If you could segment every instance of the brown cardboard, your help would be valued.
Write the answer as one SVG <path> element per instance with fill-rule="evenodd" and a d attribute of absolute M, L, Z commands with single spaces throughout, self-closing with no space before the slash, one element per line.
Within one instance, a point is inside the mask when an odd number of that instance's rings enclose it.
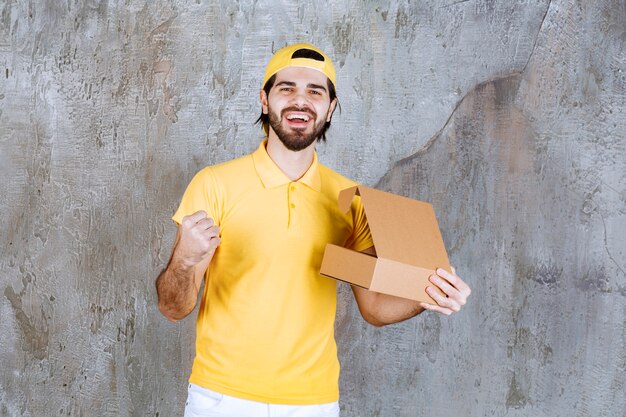
<path fill-rule="evenodd" d="M 355 195 L 360 195 L 373 239 L 376 252 L 376 257 L 331 244 L 326 246 L 320 273 L 326 276 L 351 283 L 370 290 L 409 299 L 431 303 L 436 303 L 425 291 L 426 286 L 433 286 L 427 279 L 439 267 L 451 272 L 448 258 L 432 205 L 428 203 L 400 196 L 360 185 L 340 191 L 338 201 L 339 207 L 343 212 L 347 212 Z"/>

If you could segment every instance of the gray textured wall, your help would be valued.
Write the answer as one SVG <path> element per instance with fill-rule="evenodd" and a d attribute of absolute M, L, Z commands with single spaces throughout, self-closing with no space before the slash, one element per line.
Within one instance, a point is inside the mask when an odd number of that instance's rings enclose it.
<path fill-rule="evenodd" d="M 270 51 L 292 41 L 311 41 L 326 50 L 336 61 L 342 113 L 335 116 L 328 144 L 319 147 L 320 157 L 328 165 L 365 184 L 434 202 L 453 264 L 475 290 L 470 303 L 461 314 L 445 319 L 431 313 L 381 330 L 366 326 L 359 317 L 346 285 L 340 288 L 337 333 L 342 363 L 342 416 L 626 416 L 626 4 L 623 0 L 575 1 L 312 1 L 302 5 L 291 1 L 26 1 L 0 1 L 0 196 L 0 416 L 180 416 L 193 352 L 193 317 L 173 326 L 156 310 L 153 280 L 167 261 L 175 230 L 170 218 L 190 177 L 201 167 L 245 154 L 256 147 L 262 135 L 253 122 L 259 112 L 258 89 Z"/>

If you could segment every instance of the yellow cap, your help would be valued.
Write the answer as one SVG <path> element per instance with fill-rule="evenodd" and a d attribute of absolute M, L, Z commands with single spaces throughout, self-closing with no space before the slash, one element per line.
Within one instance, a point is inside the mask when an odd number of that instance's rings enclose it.
<path fill-rule="evenodd" d="M 264 87 L 268 80 L 279 71 L 287 67 L 305 67 L 317 70 L 325 74 L 336 88 L 336 74 L 335 69 L 329 57 L 322 51 L 318 48 L 312 45 L 304 43 L 301 43 L 287 46 L 277 51 L 270 60 L 267 66 L 262 85 Z M 317 52 L 320 56 L 315 56 Z"/>

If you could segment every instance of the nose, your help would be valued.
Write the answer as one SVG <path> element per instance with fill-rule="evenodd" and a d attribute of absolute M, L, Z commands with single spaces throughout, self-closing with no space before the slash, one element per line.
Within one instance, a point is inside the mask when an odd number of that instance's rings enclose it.
<path fill-rule="evenodd" d="M 296 106 L 300 108 L 310 107 L 308 99 L 306 95 L 306 91 L 301 90 L 298 90 L 293 94 L 292 98 L 291 103 Z"/>

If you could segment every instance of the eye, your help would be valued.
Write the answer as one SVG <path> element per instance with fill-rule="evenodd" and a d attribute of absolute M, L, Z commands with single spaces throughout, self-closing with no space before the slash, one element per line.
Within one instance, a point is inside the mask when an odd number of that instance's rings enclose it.
<path fill-rule="evenodd" d="M 322 93 L 320 91 L 316 90 L 311 90 L 310 93 L 314 95 L 322 95 Z"/>

